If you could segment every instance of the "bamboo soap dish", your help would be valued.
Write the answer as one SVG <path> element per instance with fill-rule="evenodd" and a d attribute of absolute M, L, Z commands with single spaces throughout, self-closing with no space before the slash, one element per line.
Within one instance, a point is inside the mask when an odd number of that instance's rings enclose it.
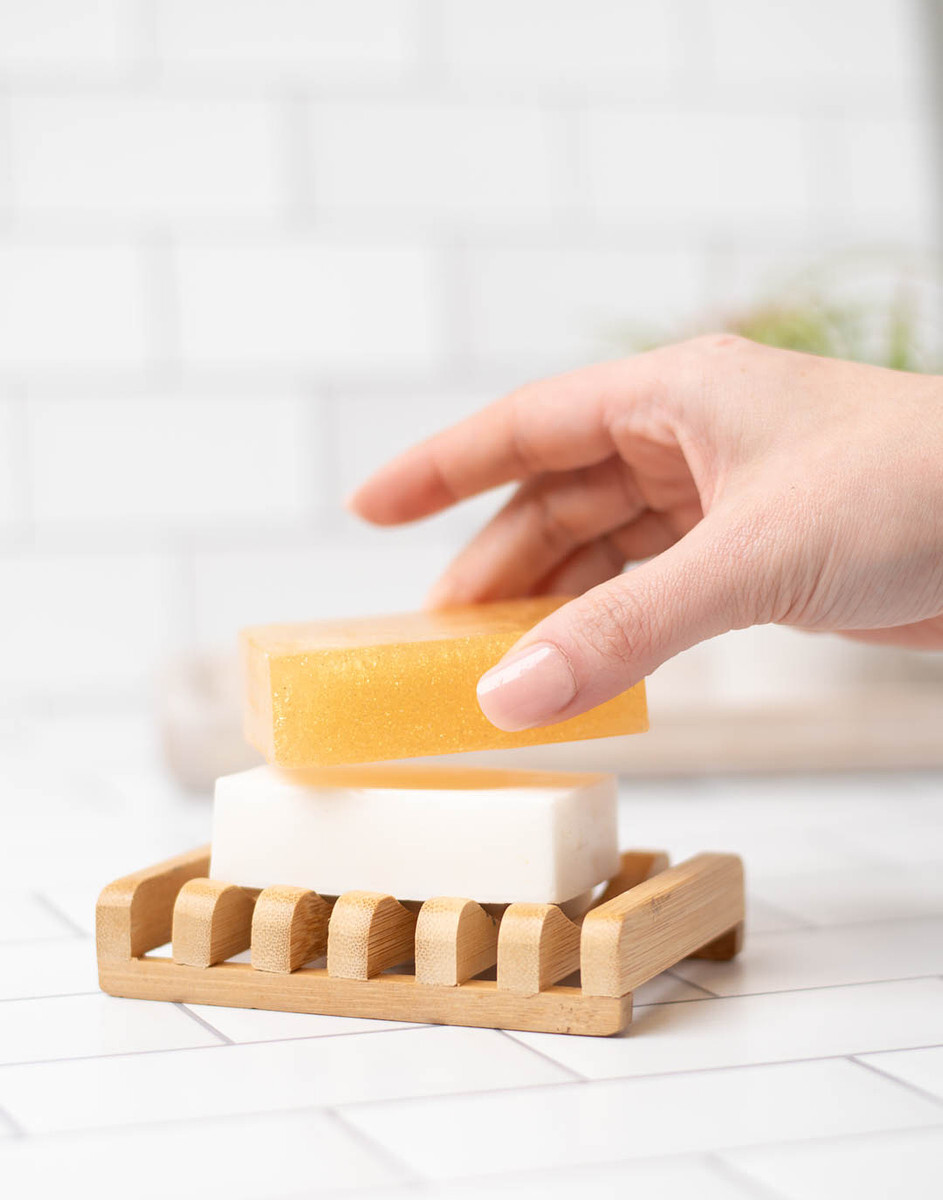
<path fill-rule="evenodd" d="M 206 846 L 108 884 L 97 901 L 96 930 L 100 985 L 105 992 L 124 997 L 321 1014 L 603 1036 L 621 1032 L 631 1021 L 633 990 L 687 956 L 729 960 L 740 950 L 744 916 L 743 868 L 738 856 L 705 852 L 671 868 L 662 852 L 631 851 L 622 856 L 620 870 L 588 913 L 574 922 L 557 905 L 522 903 L 483 907 L 469 899 L 446 897 L 403 903 L 389 895 L 354 890 L 332 899 L 298 887 L 268 887 L 260 892 L 208 878 L 210 853 Z M 152 954 L 170 941 L 173 957 Z M 227 960 L 250 950 L 251 962 Z"/>

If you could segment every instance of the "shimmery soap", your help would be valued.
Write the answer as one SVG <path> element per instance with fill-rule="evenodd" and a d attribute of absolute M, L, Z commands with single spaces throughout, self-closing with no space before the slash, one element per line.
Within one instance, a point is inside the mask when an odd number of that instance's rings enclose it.
<path fill-rule="evenodd" d="M 525 632 L 566 601 L 566 597 L 543 597 L 424 613 L 255 627 L 242 632 L 246 680 L 246 736 L 273 763 L 284 768 L 370 762 L 467 751 L 506 748 L 641 732 L 648 728 L 644 683 L 581 715 L 548 727 L 509 733 L 494 728 L 481 711 L 476 696 L 476 682 Z"/>

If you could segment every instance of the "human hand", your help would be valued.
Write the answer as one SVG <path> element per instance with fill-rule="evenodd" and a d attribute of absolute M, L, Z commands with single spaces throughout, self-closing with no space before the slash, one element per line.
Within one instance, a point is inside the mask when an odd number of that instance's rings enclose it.
<path fill-rule="evenodd" d="M 727 335 L 713 335 L 530 384 L 404 453 L 370 478 L 349 501 L 354 511 L 375 524 L 390 525 L 421 518 L 494 486 L 519 480 L 517 493 L 453 562 L 428 599 L 436 607 L 544 593 L 583 593 L 533 628 L 478 685 L 481 708 L 500 729 L 515 730 L 570 718 L 628 688 L 679 651 L 728 630 L 772 622 L 901 645 L 943 649 L 943 379 L 775 350 Z"/>

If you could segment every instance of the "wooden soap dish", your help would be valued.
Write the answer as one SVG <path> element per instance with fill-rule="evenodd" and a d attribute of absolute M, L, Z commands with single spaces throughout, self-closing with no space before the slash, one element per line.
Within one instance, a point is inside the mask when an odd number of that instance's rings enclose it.
<path fill-rule="evenodd" d="M 593 907 L 578 921 L 571 921 L 557 905 L 520 903 L 489 910 L 462 898 L 434 898 L 420 905 L 372 892 L 347 892 L 334 900 L 297 887 L 270 887 L 260 892 L 210 879 L 208 846 L 120 879 L 103 889 L 96 908 L 100 988 L 114 996 L 369 1018 L 594 1035 L 617 1034 L 631 1021 L 633 990 L 687 956 L 728 960 L 741 948 L 744 913 L 743 869 L 738 856 L 705 852 L 671 868 L 664 853 L 636 851 L 623 854 L 620 871 Z M 172 959 L 149 953 L 172 941 Z M 252 963 L 225 961 L 249 948 Z M 391 968 L 415 962 L 412 973 L 391 973 Z M 303 966 L 326 954 L 326 966 Z M 475 978 L 496 966 L 496 979 Z M 579 972 L 579 983 L 562 983 Z"/>

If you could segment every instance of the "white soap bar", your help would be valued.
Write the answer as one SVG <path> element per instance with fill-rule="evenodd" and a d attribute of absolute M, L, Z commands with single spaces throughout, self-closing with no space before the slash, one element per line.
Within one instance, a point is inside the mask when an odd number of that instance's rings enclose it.
<path fill-rule="evenodd" d="M 482 903 L 567 901 L 614 875 L 618 867 L 615 779 L 595 774 L 382 767 L 290 771 L 264 766 L 217 780 L 214 813 L 211 877 L 248 887 L 301 886 L 330 896 L 354 889 L 388 893 L 401 900 L 422 900 L 439 896 L 463 897 Z"/>

